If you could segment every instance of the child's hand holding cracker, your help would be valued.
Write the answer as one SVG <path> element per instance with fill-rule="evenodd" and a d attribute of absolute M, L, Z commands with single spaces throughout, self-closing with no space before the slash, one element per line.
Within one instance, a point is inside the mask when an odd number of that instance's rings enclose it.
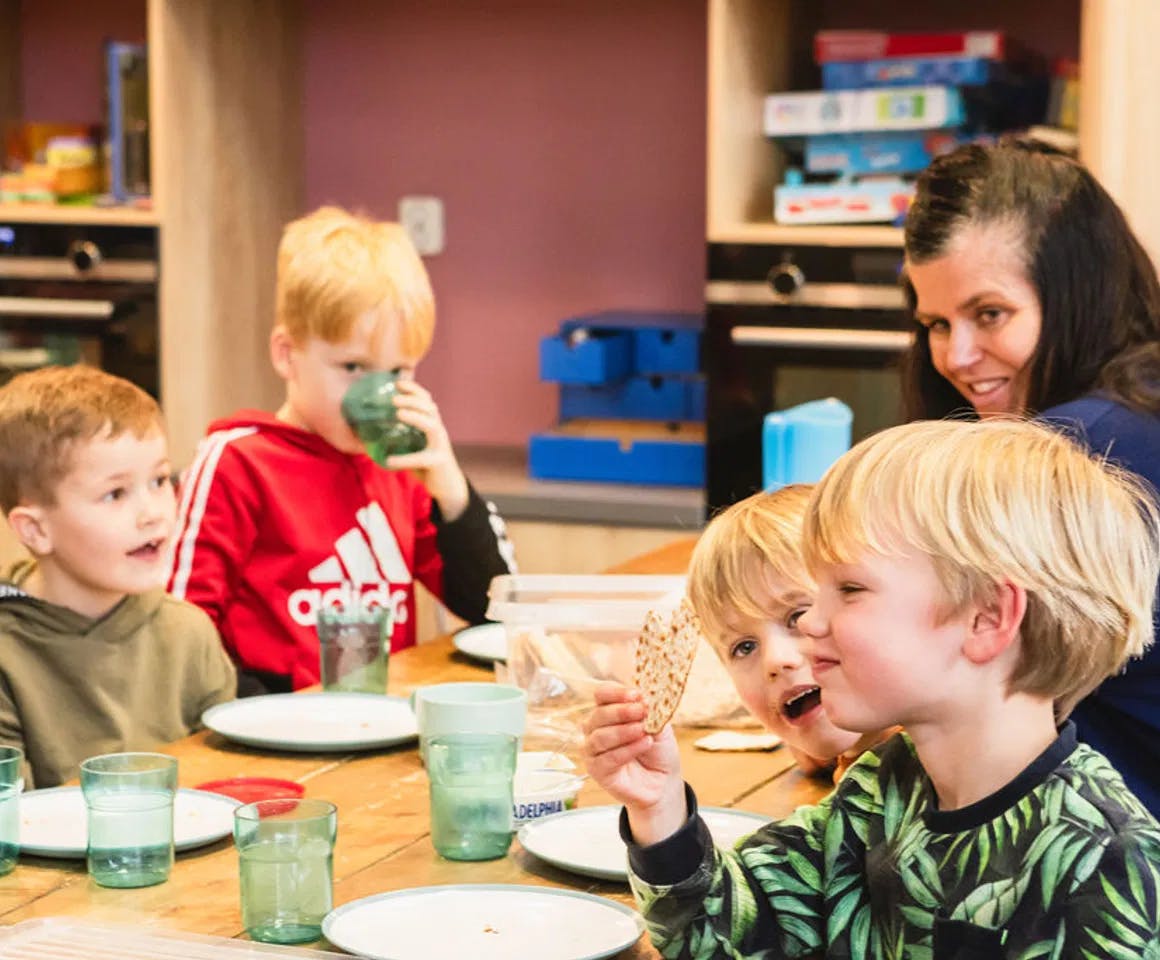
<path fill-rule="evenodd" d="M 585 722 L 584 756 L 589 775 L 627 809 L 634 839 L 642 845 L 656 842 L 674 833 L 688 816 L 677 743 L 671 727 L 667 725 L 656 735 L 646 734 L 644 725 L 648 710 L 639 691 L 614 683 L 604 683 L 595 689 L 596 706 Z"/>

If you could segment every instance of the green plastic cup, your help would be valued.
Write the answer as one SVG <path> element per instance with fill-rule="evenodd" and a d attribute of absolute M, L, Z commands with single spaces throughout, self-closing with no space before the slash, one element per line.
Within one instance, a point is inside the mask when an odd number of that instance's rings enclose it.
<path fill-rule="evenodd" d="M 88 813 L 87 865 L 89 874 L 97 884 L 105 887 L 130 888 L 155 885 L 168 880 L 174 861 L 173 807 L 177 783 L 177 761 L 174 757 L 153 753 L 114 753 L 89 758 L 81 763 L 81 786 Z"/>
<path fill-rule="evenodd" d="M 0 877 L 14 870 L 20 851 L 20 843 L 19 796 L 23 788 L 22 769 L 24 758 L 23 752 L 19 747 L 9 746 L 0 746 Z"/>
<path fill-rule="evenodd" d="M 245 930 L 252 939 L 270 943 L 291 944 L 318 940 L 322 934 L 322 922 L 333 906 L 333 852 L 337 829 L 337 812 L 334 803 L 310 799 L 269 799 L 245 805 L 235 810 L 234 834 L 239 856 L 241 913 Z"/>
<path fill-rule="evenodd" d="M 420 430 L 398 420 L 395 403 L 399 371 L 377 371 L 359 378 L 348 388 L 342 400 L 341 409 L 344 417 L 373 460 L 384 466 L 388 457 L 422 451 L 427 445 L 426 435 Z"/>
<path fill-rule="evenodd" d="M 432 843 L 439 855 L 452 860 L 490 860 L 506 856 L 513 837 L 513 784 L 517 755 L 517 738 L 509 734 L 481 733 L 477 734 L 453 734 L 432 738 L 427 745 L 427 768 L 430 784 L 430 810 Z"/>
<path fill-rule="evenodd" d="M 329 691 L 385 694 L 387 689 L 390 646 L 393 623 L 392 611 L 381 606 L 365 607 L 356 601 L 351 607 L 327 606 L 318 610 L 316 627 L 320 648 L 320 676 L 323 689 Z"/>

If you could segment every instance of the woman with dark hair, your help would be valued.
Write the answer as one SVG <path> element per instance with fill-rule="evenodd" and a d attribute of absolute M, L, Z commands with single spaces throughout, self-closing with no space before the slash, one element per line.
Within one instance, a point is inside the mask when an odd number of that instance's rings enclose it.
<path fill-rule="evenodd" d="M 1025 414 L 1057 422 L 1088 447 L 1160 489 L 1160 284 L 1153 264 L 1112 198 L 1081 164 L 1039 143 L 1012 141 L 993 146 L 968 145 L 938 159 L 921 175 L 905 227 L 905 286 L 918 331 L 904 369 L 904 392 L 910 419 Z M 1151 811 L 1160 816 L 1160 647 L 1156 646 L 1082 702 L 1073 713 L 1080 737 L 1107 755 Z"/>

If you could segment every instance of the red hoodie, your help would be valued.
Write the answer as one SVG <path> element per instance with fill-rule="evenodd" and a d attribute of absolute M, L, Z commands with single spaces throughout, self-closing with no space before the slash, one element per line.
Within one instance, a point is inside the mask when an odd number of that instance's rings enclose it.
<path fill-rule="evenodd" d="M 319 649 L 315 629 L 317 610 L 357 585 L 364 599 L 391 605 L 396 617 L 391 649 L 398 650 L 415 644 L 414 579 L 466 620 L 482 622 L 490 577 L 510 570 L 510 555 L 499 518 L 472 490 L 468 509 L 451 524 L 444 523 L 424 486 L 406 472 L 385 470 L 363 454 L 345 454 L 317 435 L 279 421 L 266 412 L 246 411 L 213 423 L 184 479 L 169 584 L 170 593 L 195 603 L 209 614 L 240 669 L 260 682 L 250 691 L 297 689 L 319 681 Z"/>

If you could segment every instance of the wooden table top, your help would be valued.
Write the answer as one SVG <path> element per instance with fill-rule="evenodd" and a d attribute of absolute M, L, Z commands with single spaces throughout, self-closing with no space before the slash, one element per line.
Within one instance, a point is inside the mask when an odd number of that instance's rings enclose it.
<path fill-rule="evenodd" d="M 179 759 L 179 785 L 188 788 L 209 780 L 243 776 L 269 776 L 303 782 L 306 796 L 337 802 L 339 825 L 334 862 L 335 906 L 372 894 L 426 885 L 480 883 L 536 884 L 590 892 L 631 904 L 627 885 L 592 880 L 551 867 L 526 853 L 515 840 L 507 857 L 494 861 L 471 863 L 446 861 L 436 854 L 430 842 L 426 777 L 414 745 L 384 751 L 316 754 L 274 753 L 233 744 L 206 730 L 163 748 Z M 180 855 L 168 882 L 136 891 L 99 888 L 86 875 L 84 862 L 24 857 L 10 875 L 0 878 L 0 924 L 56 916 L 233 937 L 244 936 L 240 918 L 237 856 L 230 838 Z M 706 730 L 678 730 L 685 775 L 705 806 L 736 806 L 777 818 L 825 794 L 826 784 L 797 773 L 786 750 L 769 753 L 708 753 L 691 746 Z M 406 696 L 417 686 L 444 681 L 488 679 L 490 670 L 462 656 L 446 638 L 392 655 L 389 670 L 389 692 Z M 692 541 L 683 540 L 617 568 L 616 572 L 677 573 L 684 571 Z M 587 780 L 579 795 L 579 806 L 589 807 L 613 802 L 601 788 Z M 645 936 L 621 960 L 657 957 Z"/>

